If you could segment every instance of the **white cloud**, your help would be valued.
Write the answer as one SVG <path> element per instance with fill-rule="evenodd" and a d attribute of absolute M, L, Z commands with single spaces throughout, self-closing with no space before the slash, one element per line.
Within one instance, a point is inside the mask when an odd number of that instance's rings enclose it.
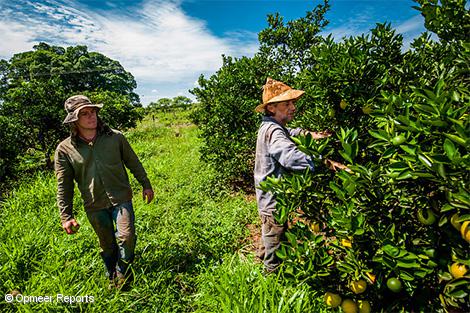
<path fill-rule="evenodd" d="M 421 15 L 417 15 L 403 22 L 397 26 L 395 28 L 397 33 L 413 33 L 420 32 L 423 30 L 424 26 L 424 19 Z"/>
<path fill-rule="evenodd" d="M 353 37 L 369 32 L 370 26 L 370 9 L 366 7 L 365 11 L 358 13 L 353 14 L 345 20 L 342 20 L 340 26 L 335 27 L 322 31 L 321 34 L 326 37 L 327 35 L 331 34 L 335 41 L 340 41 L 344 38 Z"/>
<path fill-rule="evenodd" d="M 33 31 L 26 26 L 16 22 L 12 21 L 7 23 L 0 22 L 0 33 L 2 45 L 1 43 L 0 48 L 0 58 L 8 58 L 15 53 L 28 50 L 32 47 L 34 41 L 35 35 Z"/>
<path fill-rule="evenodd" d="M 362 34 L 368 32 L 368 29 L 363 29 L 359 28 L 355 25 L 351 24 L 351 25 L 342 26 L 331 29 L 327 31 L 323 31 L 321 34 L 326 37 L 327 35 L 331 34 L 335 41 L 341 41 L 343 38 L 354 37 Z"/>
<path fill-rule="evenodd" d="M 183 83 L 194 81 L 202 73 L 212 73 L 220 67 L 222 54 L 235 56 L 253 55 L 257 48 L 257 38 L 252 34 L 231 34 L 223 38 L 217 37 L 210 32 L 204 21 L 189 16 L 180 8 L 180 1 L 148 0 L 139 6 L 124 12 L 120 8 L 109 6 L 111 10 L 92 11 L 72 0 L 55 1 L 57 0 L 31 1 L 21 0 L 14 3 L 4 1 L 0 3 L 0 34 L 2 43 L 8 43 L 0 45 L 0 57 L 9 58 L 15 53 L 30 50 L 33 45 L 41 41 L 60 46 L 79 45 L 87 45 L 90 51 L 97 51 L 119 62 L 135 76 L 138 85 L 153 86 L 161 90 L 158 85 L 171 83 L 183 85 Z M 145 88 L 148 97 L 152 97 L 152 91 L 156 88 Z"/>
<path fill-rule="evenodd" d="M 395 26 L 396 33 L 399 33 L 403 35 L 403 46 L 402 50 L 405 51 L 409 49 L 412 41 L 419 36 L 422 32 L 426 31 L 424 24 L 424 19 L 421 15 L 417 15 Z M 434 40 L 437 40 L 437 37 L 434 35 L 430 37 Z"/>
<path fill-rule="evenodd" d="M 363 34 L 369 34 L 371 29 L 375 27 L 375 24 L 370 24 L 370 22 L 362 12 L 361 14 L 350 18 L 339 26 L 322 32 L 322 35 L 326 37 L 329 33 L 334 37 L 335 41 L 339 41 L 346 37 L 351 37 L 359 36 Z M 421 15 L 417 15 L 396 25 L 392 23 L 392 29 L 394 29 L 396 34 L 403 34 L 403 50 L 409 49 L 410 44 L 413 40 L 415 38 L 425 31 L 424 24 L 424 19 Z"/>

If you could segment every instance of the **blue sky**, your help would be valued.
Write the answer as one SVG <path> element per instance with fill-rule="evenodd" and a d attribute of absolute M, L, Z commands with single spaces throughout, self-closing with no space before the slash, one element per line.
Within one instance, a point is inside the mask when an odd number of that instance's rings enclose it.
<path fill-rule="evenodd" d="M 53 0 L 32 1 L 22 0 L 0 0 L 0 58 L 8 59 L 15 53 L 31 50 L 34 45 L 41 41 L 60 46 L 87 45 L 90 51 L 97 51 L 118 61 L 135 76 L 138 86 L 136 91 L 145 105 L 160 98 L 181 95 L 192 97 L 187 90 L 194 87 L 200 74 L 211 75 L 221 66 L 221 54 L 236 56 L 252 56 L 258 49 L 257 33 L 267 26 L 266 14 L 278 12 L 283 16 L 285 21 L 301 17 L 321 1 L 315 0 L 168 0 L 119 1 Z M 425 30 L 423 20 L 418 11 L 411 7 L 417 3 L 411 0 L 331 0 L 327 19 L 331 22 L 322 34 L 332 34 L 338 40 L 345 36 L 352 36 L 368 32 L 378 22 L 390 22 L 397 31 L 403 34 L 406 48 L 412 39 Z"/>

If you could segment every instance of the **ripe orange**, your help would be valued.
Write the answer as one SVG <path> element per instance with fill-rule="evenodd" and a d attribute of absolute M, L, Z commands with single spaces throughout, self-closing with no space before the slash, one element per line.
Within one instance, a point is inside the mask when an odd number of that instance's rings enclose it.
<path fill-rule="evenodd" d="M 330 292 L 326 292 L 324 296 L 324 302 L 330 307 L 334 308 L 338 307 L 341 303 L 342 299 L 340 298 L 342 297 L 337 294 Z"/>
<path fill-rule="evenodd" d="M 310 229 L 313 233 L 317 233 L 320 232 L 321 228 L 320 230 L 320 226 L 319 223 L 313 222 L 310 225 Z"/>
<path fill-rule="evenodd" d="M 366 300 L 358 300 L 358 303 L 359 313 L 370 313 L 371 311 L 371 307 L 370 303 Z"/>
<path fill-rule="evenodd" d="M 342 238 L 341 243 L 344 247 L 351 248 L 352 248 L 352 242 L 350 240 L 346 239 L 343 239 Z"/>
<path fill-rule="evenodd" d="M 365 280 L 361 279 L 356 281 L 351 282 L 351 286 L 350 287 L 352 291 L 356 294 L 360 294 L 364 292 L 367 288 L 367 284 Z"/>
<path fill-rule="evenodd" d="M 470 221 L 464 221 L 461 226 L 460 231 L 461 234 L 463 239 L 470 243 Z"/>
<path fill-rule="evenodd" d="M 350 299 L 346 299 L 342 302 L 341 307 L 344 313 L 357 313 L 359 312 L 357 304 L 352 300 Z"/>
<path fill-rule="evenodd" d="M 450 220 L 451 223 L 453 227 L 459 231 L 460 231 L 461 225 L 461 223 L 456 220 L 460 217 L 459 216 L 458 213 L 454 213 L 456 214 L 453 214 Z"/>
<path fill-rule="evenodd" d="M 466 274 L 468 270 L 466 266 L 466 265 L 458 263 L 453 263 L 450 268 L 450 272 L 454 278 L 458 278 L 462 277 Z"/>
<path fill-rule="evenodd" d="M 386 284 L 389 289 L 393 292 L 397 293 L 401 291 L 402 287 L 402 284 L 400 280 L 394 277 L 388 279 Z"/>
<path fill-rule="evenodd" d="M 437 221 L 436 217 L 430 208 L 422 210 L 423 209 L 418 209 L 418 219 L 422 224 L 427 225 L 431 225 Z"/>

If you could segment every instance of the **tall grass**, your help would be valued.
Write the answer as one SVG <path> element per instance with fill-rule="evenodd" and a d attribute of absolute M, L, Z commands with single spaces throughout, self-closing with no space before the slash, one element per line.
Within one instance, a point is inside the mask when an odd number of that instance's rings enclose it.
<path fill-rule="evenodd" d="M 294 286 L 283 280 L 279 274 L 273 274 L 266 276 L 263 272 L 261 265 L 255 265 L 251 257 L 247 258 L 240 254 L 234 254 L 220 264 L 209 268 L 198 277 L 200 287 L 197 301 L 198 305 L 197 311 L 204 312 L 235 312 L 239 313 L 246 312 L 274 312 L 279 313 L 322 312 L 319 296 L 305 284 Z"/>
<path fill-rule="evenodd" d="M 53 173 L 41 173 L 20 183 L 0 206 L 0 312 L 188 312 L 192 311 L 207 312 L 294 312 L 312 308 L 315 303 L 311 298 L 315 295 L 304 286 L 297 287 L 287 286 L 274 276 L 263 277 L 259 266 L 249 258 L 239 259 L 238 252 L 249 233 L 245 225 L 257 221 L 256 205 L 242 194 L 234 195 L 220 189 L 214 189 L 212 183 L 215 173 L 199 160 L 197 129 L 189 123 L 185 113 L 163 113 L 157 115 L 155 121 L 149 118 L 126 134 L 147 170 L 155 191 L 155 201 L 150 204 L 143 204 L 141 190 L 135 179 L 131 178 L 135 196 L 134 203 L 138 239 L 134 266 L 135 282 L 129 291 L 108 290 L 96 236 L 88 222 L 77 189 L 74 202 L 81 228 L 76 235 L 66 235 L 61 228 L 56 203 L 56 183 Z M 93 296 L 93 303 L 5 303 L 4 294 L 18 292 L 25 296 Z"/>

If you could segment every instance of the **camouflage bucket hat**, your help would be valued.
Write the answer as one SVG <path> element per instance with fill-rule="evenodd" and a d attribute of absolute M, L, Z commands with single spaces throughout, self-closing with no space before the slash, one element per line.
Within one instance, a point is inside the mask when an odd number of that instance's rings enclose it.
<path fill-rule="evenodd" d="M 304 94 L 304 90 L 296 90 L 281 82 L 268 77 L 264 86 L 263 87 L 263 93 L 262 97 L 263 103 L 256 107 L 255 111 L 262 113 L 265 111 L 265 108 L 268 104 L 292 100 L 296 100 Z"/>
<path fill-rule="evenodd" d="M 103 107 L 103 104 L 94 104 L 90 101 L 88 97 L 81 95 L 77 95 L 70 97 L 65 101 L 64 106 L 68 114 L 63 122 L 65 124 L 77 121 L 78 119 L 78 114 L 81 109 L 88 107 L 94 107 L 99 109 Z"/>

